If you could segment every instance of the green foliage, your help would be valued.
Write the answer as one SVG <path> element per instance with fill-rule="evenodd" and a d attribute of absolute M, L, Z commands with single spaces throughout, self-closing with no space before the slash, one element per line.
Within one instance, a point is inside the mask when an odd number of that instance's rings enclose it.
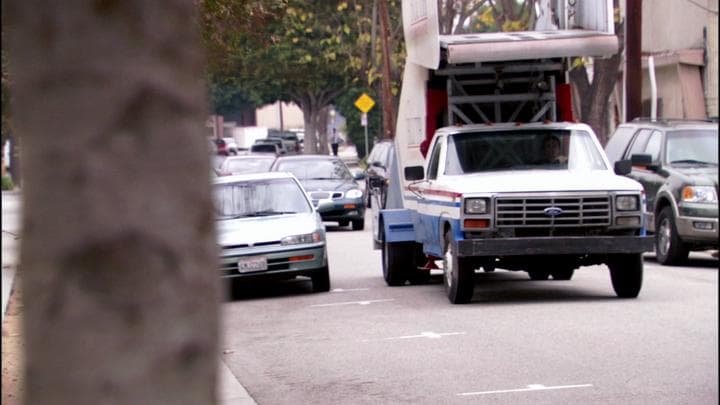
<path fill-rule="evenodd" d="M 7 191 L 14 190 L 15 186 L 13 181 L 11 177 L 6 175 L 2 177 L 1 182 L 1 188 L 3 191 Z"/>
<path fill-rule="evenodd" d="M 361 123 L 361 112 L 356 108 L 354 104 L 357 99 L 362 93 L 366 93 L 375 100 L 376 104 L 368 113 L 368 140 L 369 148 L 371 149 L 376 139 L 382 137 L 382 122 L 381 107 L 379 104 L 380 96 L 370 89 L 365 87 L 354 87 L 345 92 L 335 100 L 335 105 L 337 109 L 346 119 L 346 132 L 357 148 L 358 154 L 361 158 L 367 155 L 365 148 L 365 130 Z"/>

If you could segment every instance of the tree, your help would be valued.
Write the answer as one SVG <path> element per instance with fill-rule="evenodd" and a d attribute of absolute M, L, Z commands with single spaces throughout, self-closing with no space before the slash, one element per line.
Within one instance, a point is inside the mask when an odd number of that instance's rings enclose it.
<path fill-rule="evenodd" d="M 211 192 L 208 180 L 210 166 L 202 130 L 206 115 L 203 58 L 198 46 L 196 8 L 192 1 L 149 2 L 138 0 L 72 3 L 54 7 L 41 0 L 3 2 L 13 96 L 13 119 L 24 140 L 23 226 L 20 257 L 23 291 L 27 404 L 54 404 L 63 403 L 202 404 L 215 403 L 218 352 L 219 287 Z"/>
<path fill-rule="evenodd" d="M 618 0 L 615 0 L 615 30 L 620 47 L 617 53 L 607 58 L 594 58 L 593 63 L 593 78 L 590 80 L 585 62 L 581 59 L 577 59 L 574 67 L 570 72 L 570 78 L 579 95 L 580 107 L 579 118 L 592 127 L 602 145 L 606 145 L 609 135 L 609 125 L 610 109 L 608 105 L 610 97 L 614 91 L 618 76 L 625 42 L 624 31 L 625 20 L 619 16 Z"/>
<path fill-rule="evenodd" d="M 211 111 L 216 114 L 225 115 L 233 114 L 243 110 L 253 110 L 267 102 L 266 93 L 273 94 L 274 90 L 268 89 L 268 84 L 262 81 L 258 81 L 256 55 L 258 51 L 270 45 L 268 31 L 271 26 L 278 24 L 287 5 L 286 0 L 200 0 L 200 15 L 203 44 L 208 58 L 207 77 Z"/>
<path fill-rule="evenodd" d="M 224 27 L 221 34 L 217 34 L 217 27 L 206 24 L 206 37 L 212 46 L 224 50 L 222 57 L 226 74 L 231 74 L 246 85 L 245 90 L 253 89 L 265 103 L 280 100 L 295 102 L 303 111 L 305 126 L 305 148 L 308 153 L 322 152 L 327 153 L 327 135 L 324 130 L 319 131 L 324 112 L 333 100 L 347 89 L 359 62 L 354 53 L 354 41 L 351 28 L 356 12 L 362 9 L 357 5 L 351 10 L 349 2 L 308 2 L 297 0 L 270 2 L 281 18 L 264 20 L 262 25 Z M 204 12 L 215 20 L 223 15 L 217 11 L 232 9 L 234 2 L 230 0 L 204 0 Z M 268 4 L 259 0 L 256 4 Z M 247 32 L 255 27 L 254 33 Z"/>

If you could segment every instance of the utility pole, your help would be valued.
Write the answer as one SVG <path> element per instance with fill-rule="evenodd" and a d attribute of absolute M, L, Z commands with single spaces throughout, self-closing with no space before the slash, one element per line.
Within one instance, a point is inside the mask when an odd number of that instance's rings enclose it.
<path fill-rule="evenodd" d="M 642 0 L 626 0 L 627 17 L 626 30 L 626 62 L 625 73 L 626 93 L 625 120 L 629 121 L 642 116 Z"/>
<path fill-rule="evenodd" d="M 378 1 L 381 30 L 382 60 L 382 71 L 383 75 L 382 82 L 382 109 L 383 117 L 384 139 L 394 139 L 395 122 L 394 103 L 391 91 L 391 79 L 390 51 L 388 42 L 389 36 L 389 17 L 387 5 L 387 0 L 380 0 Z"/>

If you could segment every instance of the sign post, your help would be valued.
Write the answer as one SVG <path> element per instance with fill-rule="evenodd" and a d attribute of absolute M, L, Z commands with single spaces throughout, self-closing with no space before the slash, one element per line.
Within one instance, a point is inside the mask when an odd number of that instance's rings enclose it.
<path fill-rule="evenodd" d="M 368 138 L 368 130 L 367 113 L 375 104 L 374 100 L 370 96 L 364 93 L 355 101 L 354 105 L 362 112 L 361 119 L 361 124 L 364 128 L 365 134 L 365 156 L 367 157 L 369 153 Z"/>

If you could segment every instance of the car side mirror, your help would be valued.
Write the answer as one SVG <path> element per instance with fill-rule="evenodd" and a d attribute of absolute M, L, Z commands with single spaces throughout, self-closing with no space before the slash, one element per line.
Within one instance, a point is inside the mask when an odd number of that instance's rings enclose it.
<path fill-rule="evenodd" d="M 654 163 L 651 154 L 633 154 L 631 157 L 632 166 L 640 166 L 645 168 L 649 170 L 656 170 L 658 167 L 658 165 Z"/>
<path fill-rule="evenodd" d="M 615 174 L 620 175 L 626 175 L 630 173 L 631 173 L 632 168 L 632 164 L 631 160 L 621 160 L 614 163 L 614 170 Z"/>
<path fill-rule="evenodd" d="M 364 180 L 366 176 L 365 175 L 363 172 L 358 172 L 354 173 L 354 179 L 357 180 Z"/>
<path fill-rule="evenodd" d="M 410 166 L 404 168 L 405 179 L 409 181 L 424 180 L 424 170 L 422 166 Z"/>
<path fill-rule="evenodd" d="M 649 154 L 633 154 L 631 157 L 631 161 L 633 165 L 639 165 L 646 166 L 651 164 L 652 162 L 652 156 Z"/>
<path fill-rule="evenodd" d="M 371 164 L 372 167 L 385 168 L 380 161 L 373 161 Z"/>

